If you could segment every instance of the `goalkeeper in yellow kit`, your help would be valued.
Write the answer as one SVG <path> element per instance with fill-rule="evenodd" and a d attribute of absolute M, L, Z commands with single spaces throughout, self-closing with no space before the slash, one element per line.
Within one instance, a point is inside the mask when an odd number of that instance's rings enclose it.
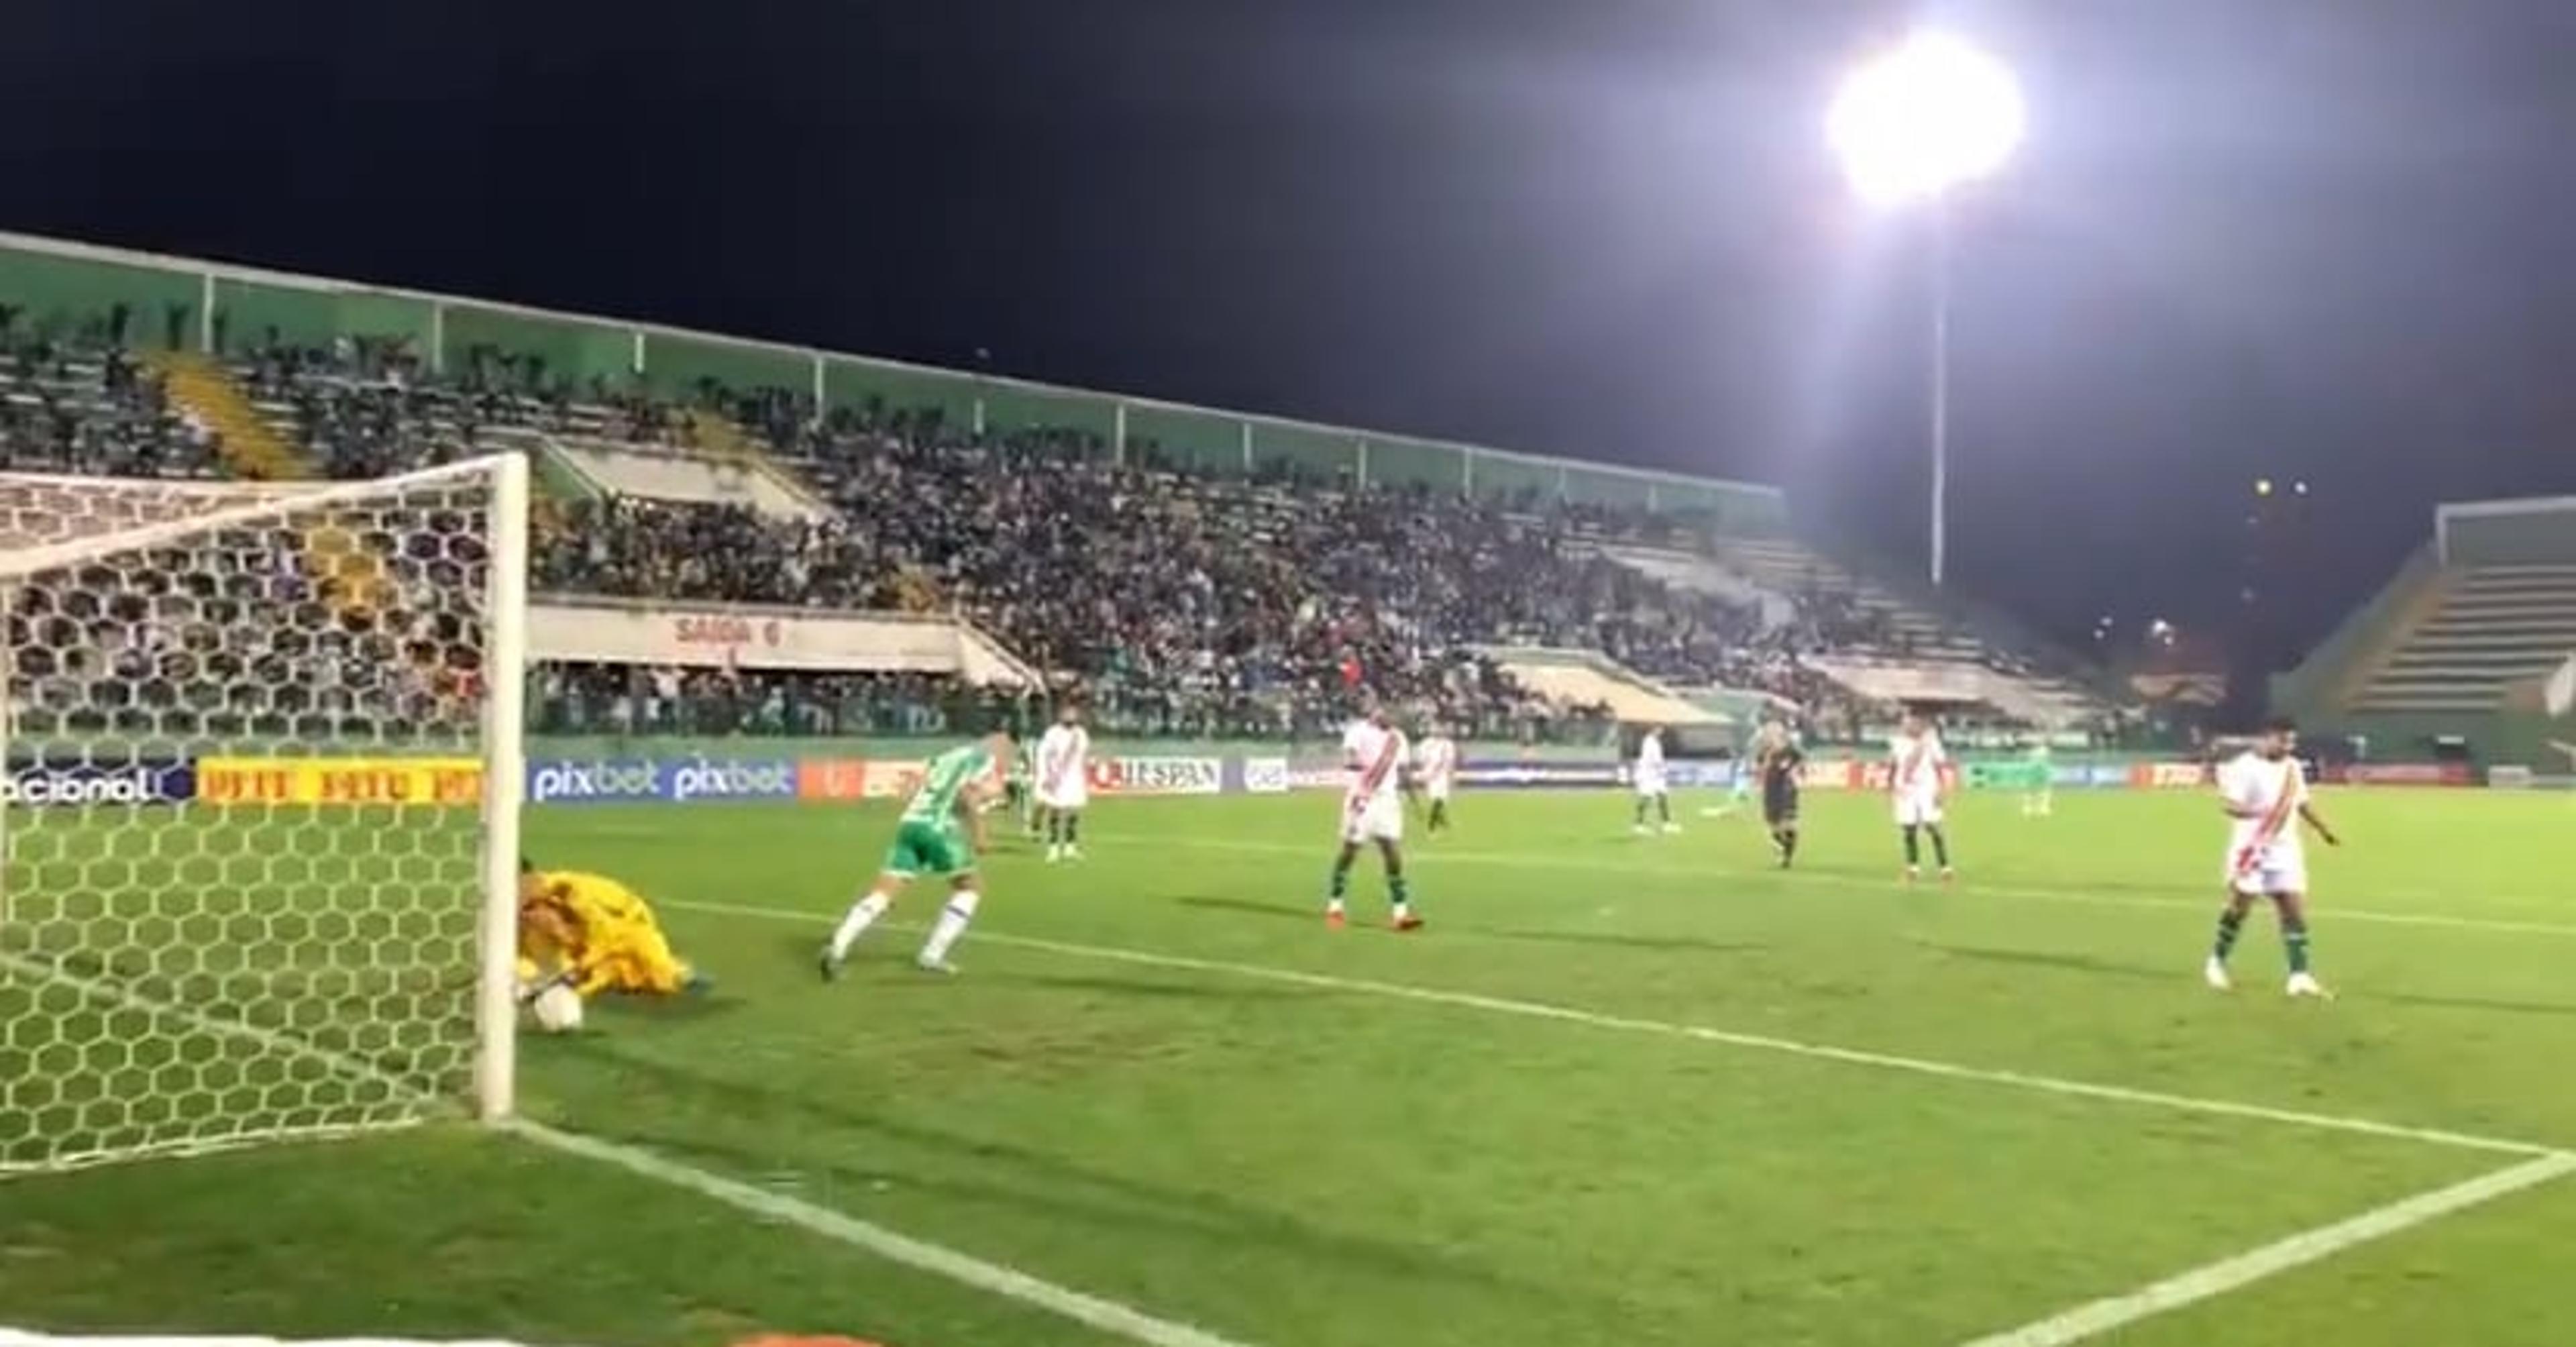
<path fill-rule="evenodd" d="M 560 981 L 586 998 L 605 992 L 663 995 L 706 990 L 709 981 L 673 954 L 648 904 L 632 890 L 614 880 L 588 873 L 539 871 L 523 859 L 520 874 L 520 975 L 524 994 L 530 995 Z"/>

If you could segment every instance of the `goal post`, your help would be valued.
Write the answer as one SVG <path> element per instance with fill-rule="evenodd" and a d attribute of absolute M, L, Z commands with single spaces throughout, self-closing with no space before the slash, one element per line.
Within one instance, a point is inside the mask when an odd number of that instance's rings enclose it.
<path fill-rule="evenodd" d="M 216 483 L 0 474 L 0 1033 L 0 1174 L 476 1115 L 501 1118 L 514 1107 L 516 891 L 521 797 L 529 484 L 526 460 L 511 454 L 359 483 Z"/>

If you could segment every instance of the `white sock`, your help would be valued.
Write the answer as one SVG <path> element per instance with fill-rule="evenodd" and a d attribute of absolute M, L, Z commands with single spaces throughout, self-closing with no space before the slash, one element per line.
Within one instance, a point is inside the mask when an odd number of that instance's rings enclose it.
<path fill-rule="evenodd" d="M 980 901 L 978 892 L 972 890 L 960 890 L 953 893 L 940 915 L 930 936 L 922 948 L 920 958 L 925 963 L 944 963 L 947 953 L 966 930 Z"/>
<path fill-rule="evenodd" d="M 830 946 L 832 957 L 838 959 L 845 957 L 850 947 L 890 906 L 890 899 L 882 893 L 870 892 L 848 910 L 833 934 Z"/>

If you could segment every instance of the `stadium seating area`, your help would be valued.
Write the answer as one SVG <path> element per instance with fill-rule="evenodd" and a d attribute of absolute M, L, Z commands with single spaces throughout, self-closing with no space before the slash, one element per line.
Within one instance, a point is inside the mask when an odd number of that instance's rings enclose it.
<path fill-rule="evenodd" d="M 2509 683 L 2548 673 L 2576 649 L 2576 563 L 2467 566 L 2446 574 L 2432 615 L 2411 628 L 2371 676 L 2351 709 L 2366 713 L 2427 712 L 2483 714 L 2495 710 Z"/>
<path fill-rule="evenodd" d="M 1709 537 L 1650 513 L 1282 478 L 1222 478 L 1171 471 L 1148 447 L 1127 464 L 1071 431 L 982 437 L 903 408 L 815 415 L 810 401 L 783 391 L 707 392 L 723 414 L 550 379 L 539 362 L 479 348 L 458 368 L 433 376 L 405 342 L 344 338 L 328 349 L 299 348 L 269 335 L 171 397 L 151 369 L 112 347 L 24 349 L 0 369 L 0 435 L 12 467 L 127 475 L 207 475 L 242 465 L 244 441 L 307 475 L 367 477 L 504 449 L 528 452 L 585 486 L 545 505 L 532 581 L 540 590 L 798 605 L 964 611 L 1057 683 L 1080 686 L 1105 724 L 1143 732 L 1314 734 L 1338 717 L 1357 681 L 1481 735 L 1600 734 L 1612 710 L 1509 678 L 1491 655 L 1524 647 L 1595 651 L 1669 688 L 1761 690 L 1836 728 L 1882 714 L 1868 682 L 1836 677 L 1833 655 L 1984 665 L 1992 678 L 2020 677 L 2007 660 L 1817 555 L 1786 541 Z M 959 691 L 734 678 L 721 701 L 738 726 L 883 725 L 956 700 Z M 650 722 L 671 703 L 603 670 L 558 673 L 562 717 Z"/>
<path fill-rule="evenodd" d="M 138 359 L 114 347 L 80 348 L 32 337 L 10 342 L 0 354 L 0 467 L 23 472 L 80 473 L 151 477 L 216 475 L 219 447 L 210 432 L 189 425 L 173 411 L 160 378 L 148 371 Z"/>

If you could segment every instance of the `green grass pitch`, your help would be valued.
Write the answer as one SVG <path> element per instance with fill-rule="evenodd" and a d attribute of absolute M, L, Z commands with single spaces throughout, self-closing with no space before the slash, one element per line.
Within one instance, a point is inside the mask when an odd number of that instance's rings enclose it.
<path fill-rule="evenodd" d="M 2201 794 L 2070 794 L 2032 821 L 2005 794 L 1962 800 L 1953 824 L 1964 880 L 1905 890 L 1881 800 L 1812 795 L 1801 869 L 1775 874 L 1756 826 L 1686 804 L 1682 836 L 1632 839 L 1616 794 L 1471 795 L 1453 834 L 1413 842 L 1421 934 L 1389 933 L 1373 861 L 1355 881 L 1352 928 L 1328 932 L 1318 914 L 1336 800 L 1321 796 L 1099 802 L 1085 862 L 1052 868 L 1016 841 L 990 858 L 985 909 L 949 980 L 907 967 L 938 897 L 917 891 L 830 987 L 814 978 L 814 946 L 880 854 L 891 813 L 828 807 L 596 808 L 532 813 L 528 847 L 544 864 L 611 872 L 655 898 L 677 946 L 719 979 L 705 1001 L 596 1005 L 584 1034 L 523 1040 L 528 1114 L 1258 1347 L 1298 1344 L 1961 1344 L 2145 1286 L 2519 1161 L 2406 1130 L 2575 1148 L 2576 797 L 2332 790 L 2320 799 L 2349 846 L 2314 854 L 2318 967 L 2338 1001 L 2289 1002 L 2268 917 L 2249 930 L 2232 996 L 2201 987 L 2222 824 Z M 1117 1342 L 1116 1337 L 681 1190 L 460 1124 L 0 1181 L 0 1322 L 44 1328 L 497 1335 L 598 1347 L 714 1347 L 763 1330 L 846 1332 L 904 1347 Z M 2181 1346 L 2576 1343 L 2564 1273 L 2576 1241 L 2576 1178 L 2543 1184 L 2122 1328 L 2112 1341 Z M 2387 1134 L 2181 1106 L 2145 1094 L 2393 1125 Z M 21 972 L 0 980 L 0 1023 L 46 993 Z M 0 1073 L 36 1069 L 0 1044 Z"/>

